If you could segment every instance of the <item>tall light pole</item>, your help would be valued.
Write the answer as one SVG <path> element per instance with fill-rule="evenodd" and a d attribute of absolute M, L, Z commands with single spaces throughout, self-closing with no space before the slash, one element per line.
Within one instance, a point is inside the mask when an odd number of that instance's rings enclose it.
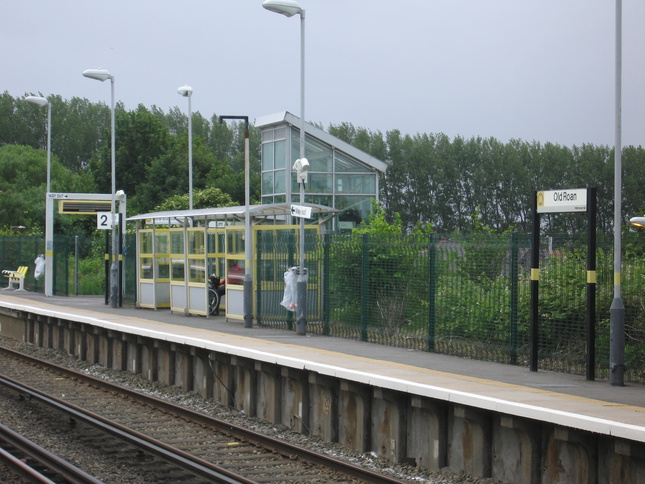
<path fill-rule="evenodd" d="M 245 162 L 245 276 L 243 284 L 243 299 L 245 328 L 252 328 L 253 324 L 252 305 L 252 235 L 250 213 L 250 159 L 249 136 L 249 120 L 248 116 L 238 116 L 224 115 L 219 117 L 220 123 L 227 119 L 242 119 L 245 123 L 245 140 L 244 144 Z"/>
<path fill-rule="evenodd" d="M 46 98 L 39 96 L 26 96 L 25 100 L 31 103 L 41 106 L 48 106 L 47 123 L 47 169 L 46 190 L 48 194 L 50 191 L 51 169 L 51 104 Z"/>
<path fill-rule="evenodd" d="M 192 152 L 192 122 L 191 99 L 193 91 L 192 87 L 186 85 L 181 87 L 177 90 L 180 95 L 188 98 L 188 149 L 189 171 L 189 209 L 193 210 L 193 175 Z"/>
<path fill-rule="evenodd" d="M 304 167 L 306 162 L 305 153 L 305 10 L 301 8 L 298 2 L 294 0 L 265 0 L 262 5 L 265 9 L 290 17 L 299 13 L 301 21 L 301 76 L 300 83 L 301 87 L 300 100 L 301 109 L 300 118 L 300 149 L 299 154 L 301 163 L 296 162 L 300 167 Z M 307 301 L 306 289 L 307 279 L 305 272 L 305 240 L 304 217 L 300 217 L 300 248 L 299 273 L 297 281 L 297 335 L 306 335 L 307 313 L 306 309 Z M 301 177 L 302 174 L 299 169 L 298 178 L 300 181 L 300 204 L 304 205 L 305 201 L 304 178 Z"/>
<path fill-rule="evenodd" d="M 88 69 L 82 72 L 85 77 L 103 82 L 109 79 L 111 82 L 111 195 L 112 249 L 112 261 L 110 269 L 110 297 L 111 307 L 116 308 L 118 300 L 118 280 L 119 282 L 118 257 L 119 253 L 117 244 L 116 199 L 116 178 L 115 155 L 115 107 L 114 84 L 114 76 L 104 69 Z"/>
<path fill-rule="evenodd" d="M 44 292 L 45 296 L 53 296 L 53 290 L 53 220 L 46 216 L 45 239 L 46 239 L 45 250 L 45 285 Z M 36 105 L 41 106 L 47 105 L 48 109 L 47 122 L 47 147 L 46 178 L 46 208 L 50 203 L 47 198 L 51 190 L 50 181 L 51 183 L 51 104 L 46 98 L 39 96 L 27 96 L 25 100 Z"/>
<path fill-rule="evenodd" d="M 624 358 L 625 338 L 624 330 L 625 322 L 625 308 L 621 296 L 621 260 L 622 256 L 621 239 L 622 165 L 621 116 L 621 103 L 622 41 L 622 0 L 616 0 L 615 37 L 615 145 L 614 188 L 614 295 L 610 309 L 610 368 L 609 381 L 612 386 L 624 386 L 625 362 Z"/>

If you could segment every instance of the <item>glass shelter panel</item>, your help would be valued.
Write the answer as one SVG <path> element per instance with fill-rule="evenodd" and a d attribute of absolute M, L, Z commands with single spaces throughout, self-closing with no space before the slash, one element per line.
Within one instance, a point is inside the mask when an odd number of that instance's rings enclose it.
<path fill-rule="evenodd" d="M 274 170 L 274 143 L 266 143 L 262 145 L 262 167 L 263 171 L 270 170 Z"/>
<path fill-rule="evenodd" d="M 338 151 L 335 151 L 335 172 L 367 172 L 371 171 L 368 167 L 354 160 L 349 157 Z"/>
<path fill-rule="evenodd" d="M 171 249 L 170 258 L 171 262 L 170 275 L 171 282 L 183 282 L 185 278 L 184 249 L 184 229 L 170 229 Z"/>

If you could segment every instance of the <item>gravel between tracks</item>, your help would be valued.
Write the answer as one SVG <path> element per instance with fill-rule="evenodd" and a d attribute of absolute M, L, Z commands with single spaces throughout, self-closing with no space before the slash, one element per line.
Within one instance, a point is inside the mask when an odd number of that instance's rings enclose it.
<path fill-rule="evenodd" d="M 324 441 L 314 436 L 300 434 L 280 425 L 275 425 L 247 415 L 211 400 L 205 400 L 201 396 L 147 380 L 135 374 L 114 370 L 109 370 L 101 366 L 81 361 L 61 350 L 45 349 L 11 339 L 0 337 L 0 344 L 74 370 L 83 372 L 140 392 L 184 406 L 215 417 L 229 421 L 234 424 L 319 452 L 323 452 L 342 460 L 380 472 L 411 483 L 419 482 L 437 484 L 493 484 L 497 482 L 491 479 L 473 477 L 465 475 L 456 475 L 446 472 L 436 472 L 405 465 L 394 464 L 384 459 L 342 447 L 338 444 Z M 77 465 L 84 469 L 94 469 L 93 474 L 107 482 L 130 483 L 146 483 L 145 476 L 130 469 L 96 469 L 99 460 L 93 458 L 86 448 L 79 452 L 71 449 L 52 449 L 53 452 L 69 451 Z M 19 432 L 21 425 L 20 420 L 25 417 L 11 411 L 3 410 L 3 423 Z M 35 441 L 46 441 L 46 436 L 35 436 L 28 437 Z M 47 426 L 43 426 L 43 432 L 48 432 Z"/>

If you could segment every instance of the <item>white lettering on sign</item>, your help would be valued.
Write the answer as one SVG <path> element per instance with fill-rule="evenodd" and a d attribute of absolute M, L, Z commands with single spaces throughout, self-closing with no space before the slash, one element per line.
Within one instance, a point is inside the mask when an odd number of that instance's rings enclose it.
<path fill-rule="evenodd" d="M 559 190 L 541 191 L 537 192 L 537 213 L 577 212 L 585 212 L 587 209 L 587 189 L 569 189 L 565 190 Z"/>

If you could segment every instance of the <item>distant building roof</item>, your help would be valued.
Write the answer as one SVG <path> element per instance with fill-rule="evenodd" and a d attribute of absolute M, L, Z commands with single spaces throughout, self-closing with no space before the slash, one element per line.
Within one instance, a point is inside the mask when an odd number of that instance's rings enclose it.
<path fill-rule="evenodd" d="M 383 173 L 386 171 L 388 165 L 383 161 L 376 158 L 340 139 L 309 123 L 305 122 L 305 129 L 306 133 L 331 146 L 356 159 L 362 163 L 371 167 L 377 171 Z M 285 123 L 300 129 L 300 118 L 286 111 L 281 112 L 256 118 L 255 125 L 256 128 L 262 128 Z"/>

